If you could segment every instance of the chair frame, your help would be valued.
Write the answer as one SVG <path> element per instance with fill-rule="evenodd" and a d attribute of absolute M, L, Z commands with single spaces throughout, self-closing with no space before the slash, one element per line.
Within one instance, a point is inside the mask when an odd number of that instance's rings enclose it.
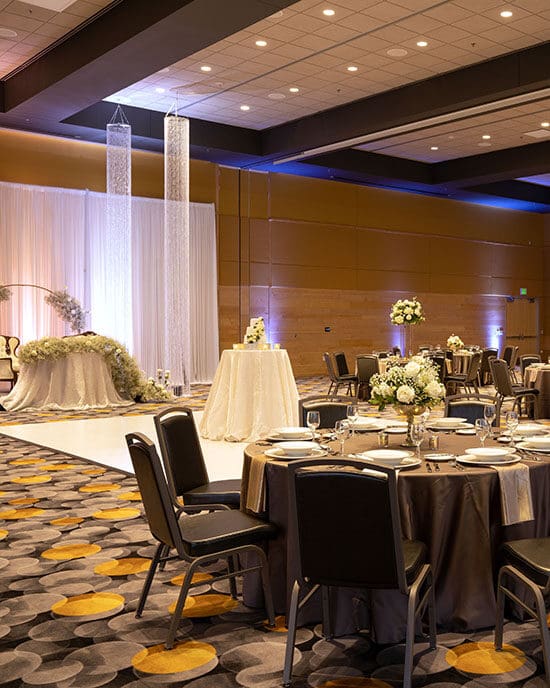
<path fill-rule="evenodd" d="M 296 492 L 296 473 L 303 469 L 324 466 L 354 467 L 361 471 L 367 468 L 389 482 L 390 507 L 394 534 L 395 558 L 397 566 L 398 589 L 408 597 L 403 688 L 411 688 L 416 619 L 422 616 L 427 607 L 429 616 L 430 649 L 436 649 L 435 595 L 432 570 L 429 564 L 422 565 L 414 581 L 409 585 L 406 579 L 402 546 L 402 536 L 399 517 L 399 507 L 397 495 L 397 472 L 391 468 L 347 457 L 343 459 L 331 457 L 324 459 L 307 459 L 293 462 L 288 468 L 290 517 L 290 522 L 299 534 Z M 288 629 L 283 676 L 283 686 L 287 688 L 291 685 L 293 658 L 295 645 L 298 613 L 320 589 L 322 594 L 323 632 L 326 638 L 333 638 L 330 605 L 330 587 L 303 579 L 294 581 L 287 625 Z M 298 569 L 302 571 L 300 550 L 298 546 Z M 299 598 L 304 588 L 310 588 L 300 602 Z M 421 595 L 425 583 L 425 589 Z"/>
<path fill-rule="evenodd" d="M 337 395 L 340 387 L 347 386 L 348 395 L 356 397 L 357 395 L 357 379 L 355 375 L 343 376 L 337 374 L 333 357 L 329 352 L 324 352 L 323 356 L 327 369 L 329 375 L 330 383 L 329 389 L 327 393 L 327 398 Z M 352 394 L 352 388 L 354 393 Z"/>
<path fill-rule="evenodd" d="M 481 360 L 482 356 L 480 352 L 476 352 L 471 357 L 468 370 L 465 374 L 452 374 L 446 376 L 445 381 L 446 386 L 452 384 L 455 388 L 458 386 L 462 386 L 466 392 L 470 391 L 473 386 L 475 393 L 479 393 L 478 382 L 479 373 L 481 365 Z"/>
<path fill-rule="evenodd" d="M 483 403 L 485 405 L 490 404 L 494 404 L 497 412 L 495 418 L 494 427 L 500 427 L 500 418 L 498 400 L 496 396 L 491 396 L 487 394 L 473 393 L 465 393 L 463 394 L 458 394 L 446 396 L 444 400 L 445 404 L 444 411 L 444 416 L 445 418 L 448 414 L 449 405 L 453 402 L 458 401 L 478 401 Z"/>
<path fill-rule="evenodd" d="M 204 585 L 204 581 L 191 582 L 197 567 L 222 559 L 227 560 L 227 574 L 216 575 L 216 581 L 227 580 L 234 582 L 235 577 L 259 570 L 261 577 L 269 626 L 275 626 L 275 618 L 267 558 L 263 549 L 257 545 L 252 544 L 221 550 L 210 554 L 194 557 L 187 553 L 178 524 L 179 513 L 175 510 L 161 464 L 154 444 L 141 433 L 131 433 L 126 435 L 126 440 L 133 462 L 132 449 L 135 448 L 146 456 L 152 469 L 164 509 L 165 523 L 171 539 L 170 543 L 163 542 L 157 536 L 152 534 L 159 542 L 143 585 L 135 616 L 141 618 L 156 570 L 159 566 L 170 560 L 179 559 L 190 564 L 185 574 L 174 612 L 165 644 L 165 648 L 169 650 L 173 648 L 186 599 L 191 588 Z M 239 555 L 254 552 L 259 560 L 259 564 L 244 568 L 239 565 Z M 196 505 L 192 507 L 185 507 L 185 511 L 201 511 L 212 509 L 214 505 Z M 170 554 L 170 549 L 176 549 L 176 554 Z M 236 587 L 232 586 L 232 595 Z"/>
<path fill-rule="evenodd" d="M 18 376 L 16 371 L 13 368 L 13 363 L 11 357 L 6 355 L 2 356 L 0 354 L 0 362 L 6 362 L 8 370 L 12 374 L 8 377 L 0 373 L 0 381 L 5 382 L 10 382 L 10 390 L 12 390 L 17 381 Z"/>
<path fill-rule="evenodd" d="M 533 408 L 533 416 L 536 417 L 536 412 L 538 405 L 538 394 L 534 391 L 530 392 L 526 391 L 522 394 L 515 394 L 510 372 L 508 365 L 504 359 L 492 358 L 489 361 L 495 389 L 495 398 L 497 401 L 497 416 L 500 416 L 502 406 L 505 401 L 509 399 L 513 399 L 513 404 L 512 409 L 518 408 L 519 415 L 521 416 L 521 400 L 529 397 L 528 402 L 526 399 L 526 408 L 528 403 Z M 506 377 L 505 383 L 507 387 L 507 393 L 499 391 L 499 383 L 497 383 L 497 376 L 494 369 L 495 366 L 502 369 L 503 373 Z"/>

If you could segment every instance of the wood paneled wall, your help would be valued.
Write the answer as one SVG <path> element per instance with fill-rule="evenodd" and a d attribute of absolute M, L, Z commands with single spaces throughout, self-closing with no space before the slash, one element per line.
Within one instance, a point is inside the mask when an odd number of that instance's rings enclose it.
<path fill-rule="evenodd" d="M 546 216 L 329 181 L 287 175 L 244 172 L 200 161 L 191 161 L 191 201 L 214 202 L 217 207 L 220 335 L 222 349 L 239 340 L 250 316 L 264 315 L 272 338 L 288 348 L 297 375 L 323 372 L 321 353 L 325 350 L 344 350 L 350 355 L 401 343 L 399 328 L 389 325 L 388 308 L 398 297 L 417 295 L 425 306 L 426 322 L 414 328 L 414 344 L 441 344 L 453 331 L 469 343 L 492 344 L 497 327 L 505 325 L 504 296 L 519 294 L 520 287 L 527 287 L 529 296 L 542 300 L 541 320 L 545 333 L 542 348 L 550 350 L 550 288 L 545 276 L 550 275 L 550 218 Z M 0 129 L 0 181 L 105 191 L 105 149 L 103 145 Z M 133 151 L 133 194 L 161 198 L 163 193 L 163 162 L 160 154 Z"/>

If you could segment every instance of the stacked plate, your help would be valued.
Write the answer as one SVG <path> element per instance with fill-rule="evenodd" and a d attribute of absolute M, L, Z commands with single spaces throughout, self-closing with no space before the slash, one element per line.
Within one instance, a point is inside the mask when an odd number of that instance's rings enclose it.
<path fill-rule="evenodd" d="M 288 460 L 306 458 L 315 458 L 326 455 L 326 452 L 320 448 L 316 442 L 308 441 L 282 441 L 277 446 L 266 450 L 265 455 L 271 458 L 282 460 Z"/>
<path fill-rule="evenodd" d="M 521 460 L 521 457 L 516 454 L 514 448 L 500 447 L 473 447 L 465 450 L 465 455 L 459 457 L 456 459 L 462 463 L 473 465 L 503 465 L 515 463 Z"/>
<path fill-rule="evenodd" d="M 379 431 L 384 429 L 388 426 L 388 421 L 382 419 L 371 417 L 362 416 L 358 416 L 356 420 L 350 426 L 357 432 L 364 432 Z"/>
<path fill-rule="evenodd" d="M 428 426 L 430 429 L 437 430 L 454 430 L 472 428 L 473 426 L 469 423 L 467 423 L 467 418 L 453 417 L 444 417 L 442 418 L 437 418 L 429 421 Z"/>
<path fill-rule="evenodd" d="M 279 427 L 270 432 L 268 439 L 274 441 L 282 441 L 287 440 L 291 441 L 310 440 L 312 439 L 312 433 L 310 429 L 306 427 Z"/>
<path fill-rule="evenodd" d="M 533 436 L 525 438 L 524 440 L 516 445 L 521 449 L 531 450 L 533 451 L 545 453 L 550 453 L 550 435 L 545 435 L 543 436 Z"/>
<path fill-rule="evenodd" d="M 411 452 L 400 450 L 381 449 L 377 450 L 371 450 L 357 455 L 361 458 L 381 464 L 385 464 L 397 468 L 410 468 L 415 467 L 421 464 L 421 460 L 413 456 Z"/>

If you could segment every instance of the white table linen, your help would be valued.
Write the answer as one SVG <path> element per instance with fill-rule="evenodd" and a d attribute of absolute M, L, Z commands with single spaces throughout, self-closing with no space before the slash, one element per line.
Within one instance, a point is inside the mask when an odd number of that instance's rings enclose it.
<path fill-rule="evenodd" d="M 211 440 L 244 441 L 251 442 L 268 435 L 270 431 L 277 427 L 299 425 L 298 414 L 298 393 L 290 361 L 286 350 L 224 350 L 219 363 L 206 404 L 200 427 L 201 436 Z"/>
<path fill-rule="evenodd" d="M 104 359 L 100 354 L 93 352 L 80 353 L 76 352 L 55 360 L 41 360 L 31 363 L 22 364 L 17 383 L 10 393 L 1 400 L 2 405 L 9 411 L 24 409 L 72 410 L 131 405 L 132 401 L 123 399 L 116 390 L 113 384 L 109 369 Z"/>

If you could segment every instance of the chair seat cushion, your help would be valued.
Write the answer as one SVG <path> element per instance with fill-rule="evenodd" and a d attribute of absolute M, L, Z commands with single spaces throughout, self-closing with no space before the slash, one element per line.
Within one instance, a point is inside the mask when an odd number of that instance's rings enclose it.
<path fill-rule="evenodd" d="M 537 395 L 539 394 L 539 390 L 535 388 L 517 386 L 513 385 L 513 392 L 515 396 L 521 396 L 530 394 Z"/>
<path fill-rule="evenodd" d="M 465 381 L 467 377 L 466 374 L 454 374 L 450 375 L 447 375 L 444 381 L 448 381 L 461 382 Z"/>
<path fill-rule="evenodd" d="M 343 375 L 338 375 L 338 379 L 341 381 L 355 381 L 359 378 L 356 375 L 352 374 L 341 374 Z"/>
<path fill-rule="evenodd" d="M 502 551 L 506 561 L 512 565 L 540 585 L 545 585 L 550 575 L 550 537 L 536 538 L 511 541 L 503 545 Z"/>
<path fill-rule="evenodd" d="M 421 568 L 426 561 L 427 555 L 427 549 L 424 543 L 418 541 L 404 540 L 403 543 L 403 554 L 406 578 L 408 584 L 410 585 L 414 580 L 420 571 Z"/>
<path fill-rule="evenodd" d="M 275 526 L 237 510 L 226 510 L 192 516 L 183 516 L 179 521 L 182 537 L 187 553 L 193 557 L 197 557 L 248 544 L 256 544 L 275 535 L 276 531 Z"/>
<path fill-rule="evenodd" d="M 190 505 L 201 504 L 224 504 L 232 506 L 239 507 L 240 501 L 241 479 L 234 479 L 209 482 L 185 492 L 182 496 L 184 504 Z"/>

